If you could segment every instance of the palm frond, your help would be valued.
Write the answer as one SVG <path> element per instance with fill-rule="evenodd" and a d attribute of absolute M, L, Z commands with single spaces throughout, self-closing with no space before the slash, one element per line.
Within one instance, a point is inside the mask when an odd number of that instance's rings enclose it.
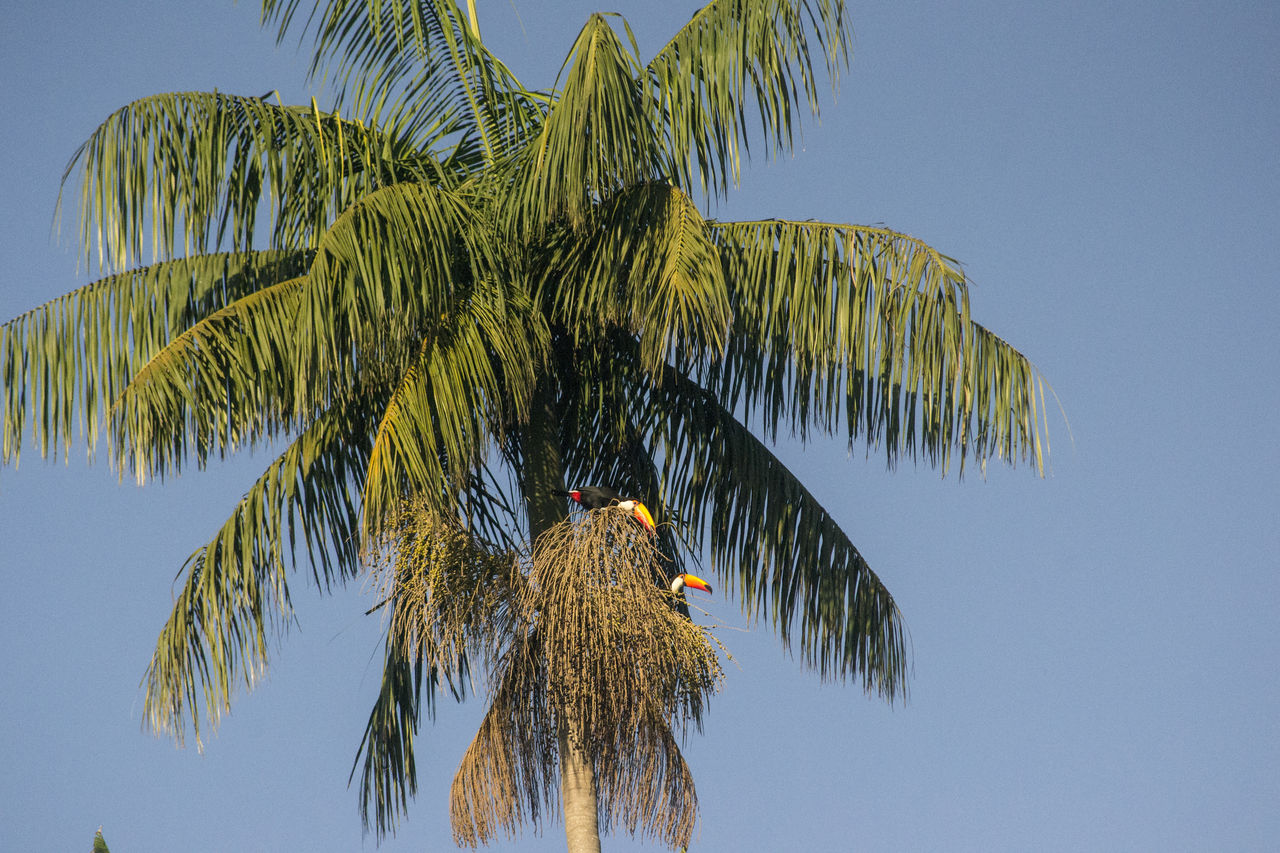
<path fill-rule="evenodd" d="M 526 418 L 538 372 L 547 359 L 549 332 L 521 294 L 486 284 L 475 290 L 448 320 L 450 325 L 423 339 L 417 357 L 402 377 L 377 427 L 364 498 L 365 531 L 375 535 L 410 494 L 430 501 L 439 512 L 454 504 L 459 490 L 471 482 L 472 472 L 481 468 L 492 437 L 500 440 L 508 425 Z"/>
<path fill-rule="evenodd" d="M 130 469 L 138 483 L 178 469 L 191 453 L 202 468 L 211 454 L 223 455 L 279 434 L 298 423 L 294 409 L 291 335 L 305 277 L 280 282 L 245 296 L 209 316 L 182 333 L 143 366 L 113 404 L 108 414 L 115 461 L 122 473 Z"/>
<path fill-rule="evenodd" d="M 704 193 L 719 197 L 739 181 L 742 157 L 749 149 L 753 120 L 757 120 L 767 153 L 774 156 L 790 150 L 800 123 L 794 112 L 801 95 L 815 117 L 818 112 L 818 95 L 810 43 L 816 42 L 834 86 L 850 52 L 851 31 L 843 0 L 716 0 L 703 7 L 650 62 L 647 68 L 653 103 L 665 128 L 670 179 L 691 192 L 695 181 Z"/>
<path fill-rule="evenodd" d="M 870 447 L 881 446 L 891 464 L 903 455 L 925 459 L 946 472 L 957 450 L 962 473 L 967 459 L 1031 460 L 1041 474 L 1047 443 L 1043 380 L 1023 354 L 970 319 L 967 281 L 956 263 L 917 239 L 881 228 L 773 220 L 710 225 L 713 238 L 720 250 L 732 297 L 734 325 L 726 358 L 705 371 L 706 384 L 750 419 L 759 415 L 771 437 L 784 422 L 804 439 L 812 428 L 831 434 L 843 419 L 851 443 L 861 435 Z"/>
<path fill-rule="evenodd" d="M 307 107 L 285 107 L 257 97 L 241 97 L 223 93 L 183 92 L 157 95 L 131 103 L 112 114 L 75 153 L 63 177 L 64 192 L 73 172 L 80 171 L 80 238 L 90 261 L 96 244 L 98 265 L 122 270 L 140 259 L 149 230 L 151 255 L 160 260 L 229 248 L 242 251 L 252 247 L 259 213 L 266 206 L 277 248 L 312 247 L 334 217 L 365 193 L 401 180 L 440 180 L 442 168 L 405 139 Z"/>
<path fill-rule="evenodd" d="M 343 213 L 321 238 L 308 278 L 296 331 L 298 351 L 306 356 L 297 363 L 298 409 L 305 410 L 352 383 L 355 372 L 382 360 L 407 365 L 420 340 L 447 326 L 477 283 L 487 279 L 496 268 L 493 243 L 483 231 L 480 219 L 458 195 L 443 188 L 419 183 L 403 183 L 370 193 Z"/>
<path fill-rule="evenodd" d="M 539 234 L 562 219 L 575 228 L 583 224 L 595 203 L 629 186 L 653 180 L 661 176 L 660 136 L 642 97 L 641 80 L 643 70 L 636 56 L 634 39 L 624 46 L 604 15 L 592 14 L 577 37 L 566 64 L 565 81 L 541 129 L 521 154 L 507 230 L 516 235 Z"/>
<path fill-rule="evenodd" d="M 436 682 L 436 671 L 424 667 L 422 656 L 409 653 L 389 635 L 386 644 L 383 672 L 378 696 L 372 709 L 349 778 L 349 785 L 364 757 L 359 789 L 361 818 L 365 830 L 374 829 L 377 842 L 394 832 L 399 818 L 407 809 L 409 799 L 416 794 L 417 780 L 414 741 L 421 721 L 424 699 L 429 713 L 433 710 L 432 699 Z"/>
<path fill-rule="evenodd" d="M 579 347 L 599 339 L 602 323 L 614 324 L 639 338 L 644 366 L 655 375 L 672 357 L 688 360 L 719 356 L 725 345 L 732 313 L 718 248 L 712 241 L 707 224 L 688 195 L 668 184 L 646 184 L 631 187 L 606 200 L 592 213 L 587 226 L 577 231 L 563 231 L 550 241 L 540 286 L 540 299 L 556 322 L 566 327 Z"/>
<path fill-rule="evenodd" d="M 218 254 L 173 260 L 103 278 L 30 311 L 0 326 L 0 372 L 4 389 L 3 459 L 17 462 L 29 420 L 42 455 L 69 450 L 75 425 L 85 432 L 91 453 L 96 445 L 103 410 L 116 399 L 141 368 L 191 326 L 241 298 L 281 280 L 302 274 L 311 260 L 308 253 L 295 251 Z"/>
<path fill-rule="evenodd" d="M 737 591 L 748 617 L 769 617 L 785 647 L 798 643 L 802 660 L 825 678 L 860 677 L 865 689 L 892 699 L 904 691 L 908 664 L 901 615 L 891 595 L 833 517 L 771 451 L 711 395 L 672 369 L 647 403 L 653 440 L 662 450 L 665 502 L 678 510 L 696 552 L 707 546 L 714 571 Z"/>
<path fill-rule="evenodd" d="M 370 449 L 363 427 L 376 400 L 351 400 L 324 413 L 288 446 L 249 490 L 212 540 L 191 556 L 171 615 L 162 629 L 145 678 L 145 725 L 183 743 L 188 719 L 200 744 L 203 707 L 207 725 L 215 729 L 238 682 L 251 689 L 266 666 L 269 634 L 282 629 L 290 612 L 286 559 L 293 563 L 300 531 L 316 582 L 324 585 L 356 576 L 360 569 L 358 513 L 356 499 Z"/>
<path fill-rule="evenodd" d="M 398 117 L 412 136 L 420 136 L 420 125 L 428 121 L 453 133 L 476 138 L 488 162 L 502 157 L 537 125 L 542 115 L 541 99 L 525 91 L 512 72 L 485 47 L 466 20 L 465 12 L 452 0 L 317 0 L 306 26 L 315 30 L 311 77 L 321 77 L 330 61 L 336 62 L 335 77 L 340 83 L 339 100 L 376 125 L 383 125 L 385 115 Z M 278 22 L 280 39 L 291 27 L 298 0 L 263 0 L 263 18 Z"/>

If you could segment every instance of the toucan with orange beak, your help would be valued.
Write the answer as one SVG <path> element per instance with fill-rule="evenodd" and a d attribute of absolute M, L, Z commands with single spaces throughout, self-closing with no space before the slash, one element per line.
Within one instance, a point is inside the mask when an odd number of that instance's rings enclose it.
<path fill-rule="evenodd" d="M 670 590 L 675 597 L 675 609 L 687 618 L 690 614 L 684 592 L 686 588 L 698 589 L 709 593 L 713 592 L 711 585 L 704 580 L 694 575 L 682 572 L 671 581 Z"/>
<path fill-rule="evenodd" d="M 608 486 L 587 486 L 585 487 L 575 487 L 567 491 L 556 491 L 552 494 L 569 497 L 585 509 L 597 509 L 617 506 L 627 512 L 651 534 L 657 531 L 651 514 L 641 501 L 634 499 L 624 499 L 620 493 Z"/>

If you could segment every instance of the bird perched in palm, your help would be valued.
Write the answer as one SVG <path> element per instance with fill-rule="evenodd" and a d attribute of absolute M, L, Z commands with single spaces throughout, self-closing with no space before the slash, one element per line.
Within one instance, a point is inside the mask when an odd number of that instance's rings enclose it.
<path fill-rule="evenodd" d="M 652 515 L 643 502 L 633 498 L 625 498 L 616 490 L 608 486 L 587 486 L 585 487 L 575 487 L 567 491 L 555 490 L 554 494 L 568 497 L 587 510 L 617 507 L 627 512 L 651 533 L 657 531 Z"/>

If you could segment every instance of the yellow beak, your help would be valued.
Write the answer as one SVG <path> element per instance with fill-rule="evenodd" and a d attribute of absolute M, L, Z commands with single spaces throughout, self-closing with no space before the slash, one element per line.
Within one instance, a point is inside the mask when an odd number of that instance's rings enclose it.
<path fill-rule="evenodd" d="M 650 513 L 645 505 L 639 501 L 633 499 L 624 501 L 618 503 L 617 506 L 627 511 L 632 513 L 633 517 L 638 521 L 651 533 L 656 532 L 656 527 Z"/>

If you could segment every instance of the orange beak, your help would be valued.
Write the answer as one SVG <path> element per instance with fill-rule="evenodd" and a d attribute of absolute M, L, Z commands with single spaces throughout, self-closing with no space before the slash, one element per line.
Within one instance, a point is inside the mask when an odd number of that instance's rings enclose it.
<path fill-rule="evenodd" d="M 711 593 L 713 592 L 711 585 L 704 580 L 691 574 L 687 573 L 683 575 L 685 587 L 697 589 Z"/>

